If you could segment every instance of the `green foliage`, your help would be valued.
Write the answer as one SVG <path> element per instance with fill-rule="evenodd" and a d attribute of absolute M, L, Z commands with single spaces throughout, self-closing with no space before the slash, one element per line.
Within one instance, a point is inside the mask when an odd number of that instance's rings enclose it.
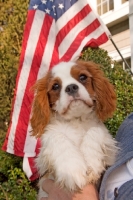
<path fill-rule="evenodd" d="M 22 35 L 24 27 L 28 5 L 29 0 L 24 1 L 22 0 L 0 0 L 0 83 L 1 87 L 0 94 L 0 149 L 3 143 L 9 122 L 12 100 L 14 92 L 15 82 L 17 72 L 20 53 L 22 41 Z M 6 153 L 0 150 L 0 200 L 19 200 L 23 199 L 28 200 L 36 199 L 36 193 L 35 186 L 33 189 L 33 183 L 31 184 L 27 179 L 24 174 L 21 170 L 22 166 L 22 158 L 17 157 Z"/>
<path fill-rule="evenodd" d="M 22 200 L 20 199 L 29 200 L 35 200 L 36 194 L 36 193 L 30 186 L 31 183 L 28 181 L 24 174 L 21 170 L 20 168 L 14 168 L 7 171 L 8 175 L 8 180 L 1 185 L 0 186 L 0 194 L 1 200 L 4 200 L 5 198 L 9 200 Z"/>
<path fill-rule="evenodd" d="M 0 147 L 2 146 L 6 133 L 9 122 L 10 114 L 15 85 L 15 81 L 17 72 L 20 53 L 21 49 L 22 41 L 22 35 L 26 18 L 27 9 L 29 0 L 24 1 L 22 0 L 0 0 L 0 65 L 0 83 L 1 87 L 0 94 Z M 85 60 L 92 60 L 97 63 L 100 64 L 106 75 L 114 85 L 116 89 L 118 102 L 116 111 L 113 117 L 109 120 L 106 123 L 111 133 L 115 135 L 118 128 L 121 123 L 126 116 L 132 111 L 133 105 L 133 91 L 132 93 L 133 83 L 131 77 L 128 72 L 123 71 L 121 67 L 117 63 L 112 61 L 110 57 L 107 54 L 107 52 L 101 49 L 94 49 L 86 48 L 82 53 L 81 58 Z M 0 200 L 29 200 L 36 199 L 36 188 L 35 190 L 36 183 L 30 183 L 22 171 L 22 159 L 13 155 L 8 154 L 0 150 Z M 111 68 L 111 64 L 114 64 L 114 68 Z"/>
<path fill-rule="evenodd" d="M 82 53 L 81 58 L 87 61 L 88 60 L 94 61 L 95 63 L 99 64 L 101 69 L 104 71 L 105 75 L 109 78 L 110 82 L 114 85 L 116 91 L 117 97 L 117 107 L 116 112 L 115 112 L 113 117 L 106 122 L 106 124 L 111 133 L 115 136 L 116 132 L 117 132 L 118 128 L 127 115 L 133 112 L 133 100 L 132 102 L 133 96 L 133 82 L 130 74 L 128 71 L 124 71 L 120 65 L 117 62 L 113 61 L 112 60 L 108 55 L 107 51 L 104 50 L 99 48 L 97 49 L 86 48 Z M 112 67 L 113 65 L 113 69 Z"/>
<path fill-rule="evenodd" d="M 28 1 L 16 0 L 17 1 L 10 0 L 6 0 L 4 1 L 0 1 L 0 61 L 1 59 L 0 66 L 0 72 L 1 76 L 0 81 L 1 88 L 0 95 L 0 127 L 5 128 L 5 123 L 6 125 L 9 120 L 9 114 L 11 107 L 11 101 L 13 96 L 14 90 L 15 80 L 17 72 L 19 56 L 20 54 L 22 39 L 22 35 L 24 23 L 25 23 L 27 6 L 28 5 Z M 4 119 L 5 121 L 2 120 Z"/>

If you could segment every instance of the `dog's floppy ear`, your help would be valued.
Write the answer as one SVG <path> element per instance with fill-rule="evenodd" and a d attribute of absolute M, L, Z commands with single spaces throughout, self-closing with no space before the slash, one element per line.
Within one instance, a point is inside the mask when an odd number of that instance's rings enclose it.
<path fill-rule="evenodd" d="M 44 129 L 49 122 L 50 118 L 50 110 L 48 96 L 47 92 L 48 90 L 49 77 L 50 77 L 49 73 L 47 73 L 47 75 L 38 81 L 37 82 L 34 86 L 33 88 L 35 92 L 35 95 L 32 108 L 32 113 L 30 123 L 31 121 L 32 131 L 32 135 L 37 137 L 37 138 L 41 136 L 44 132 Z"/>
<path fill-rule="evenodd" d="M 112 116 L 114 111 L 115 111 L 116 107 L 116 96 L 113 85 L 109 82 L 109 80 L 105 77 L 103 72 L 101 70 L 98 65 L 92 62 L 89 62 L 79 61 L 80 64 L 86 66 L 86 68 L 92 76 L 92 82 L 95 93 L 96 108 L 96 112 L 99 118 L 103 121 Z"/>

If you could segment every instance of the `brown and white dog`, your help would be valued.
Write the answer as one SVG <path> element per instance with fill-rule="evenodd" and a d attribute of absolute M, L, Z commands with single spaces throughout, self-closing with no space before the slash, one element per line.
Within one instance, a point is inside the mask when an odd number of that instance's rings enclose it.
<path fill-rule="evenodd" d="M 104 77 L 103 72 L 99 69 L 97 65 L 91 62 L 78 61 L 76 62 L 62 62 L 53 67 L 53 69 L 46 74 L 45 77 L 38 81 L 35 86 L 36 95 L 34 100 L 31 120 L 31 124 L 33 129 L 33 135 L 37 137 L 41 137 L 41 147 L 40 152 L 36 161 L 37 166 L 40 176 L 44 176 L 40 180 L 40 185 L 39 198 L 48 196 L 41 188 L 42 181 L 47 177 L 53 177 L 56 183 L 72 192 L 82 188 L 89 183 L 96 183 L 99 179 L 102 173 L 106 168 L 114 163 L 117 150 L 116 143 L 102 122 L 112 115 L 116 107 L 116 96 L 113 87 L 106 77 Z"/>

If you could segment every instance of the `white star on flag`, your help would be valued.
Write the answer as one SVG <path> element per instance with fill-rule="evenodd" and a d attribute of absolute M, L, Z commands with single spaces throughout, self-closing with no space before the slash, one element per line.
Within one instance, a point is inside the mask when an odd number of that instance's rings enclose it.
<path fill-rule="evenodd" d="M 46 13 L 50 14 L 50 10 L 48 8 L 44 10 L 46 11 Z"/>
<path fill-rule="evenodd" d="M 37 7 L 39 6 L 35 4 L 33 7 L 35 9 L 39 8 Z"/>
<path fill-rule="evenodd" d="M 53 10 L 55 10 L 55 5 L 52 6 Z"/>
<path fill-rule="evenodd" d="M 63 9 L 64 8 L 63 4 L 59 4 L 58 8 Z"/>
<path fill-rule="evenodd" d="M 45 0 L 41 0 L 42 3 L 45 4 L 48 2 Z"/>

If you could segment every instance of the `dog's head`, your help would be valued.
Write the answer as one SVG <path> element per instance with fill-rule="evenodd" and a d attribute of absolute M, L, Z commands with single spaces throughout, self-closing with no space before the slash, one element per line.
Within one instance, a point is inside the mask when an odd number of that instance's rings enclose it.
<path fill-rule="evenodd" d="M 105 120 L 112 115 L 116 107 L 116 96 L 113 87 L 106 77 L 105 78 L 103 73 L 96 64 L 91 62 L 78 61 L 76 62 L 62 62 L 57 65 L 53 67 L 53 69 L 46 74 L 46 76 L 38 81 L 35 86 L 35 91 L 36 93 L 33 105 L 31 123 L 33 130 L 33 134 L 37 137 L 43 134 L 45 126 L 49 123 L 51 113 L 56 112 L 64 118 L 68 120 L 75 118 L 81 117 L 83 115 L 89 115 L 93 112 L 95 112 L 97 116 L 100 120 Z"/>

